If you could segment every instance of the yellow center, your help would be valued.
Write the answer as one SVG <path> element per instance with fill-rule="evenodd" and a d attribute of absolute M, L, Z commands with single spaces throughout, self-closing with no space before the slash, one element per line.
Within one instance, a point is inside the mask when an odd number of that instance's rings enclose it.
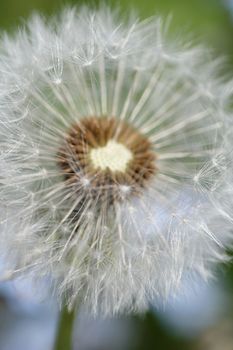
<path fill-rule="evenodd" d="M 112 171 L 126 172 L 127 167 L 128 163 L 133 159 L 133 155 L 131 151 L 124 145 L 113 140 L 109 140 L 105 146 L 91 149 L 90 154 L 90 158 L 92 163 L 95 168 L 99 168 L 102 170 L 106 170 L 108 167 Z"/>

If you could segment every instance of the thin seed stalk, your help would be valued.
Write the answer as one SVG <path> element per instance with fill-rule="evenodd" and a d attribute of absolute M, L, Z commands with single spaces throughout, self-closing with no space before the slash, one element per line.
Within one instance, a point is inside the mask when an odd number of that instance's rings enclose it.
<path fill-rule="evenodd" d="M 55 343 L 54 350 L 72 350 L 72 341 L 73 337 L 72 336 L 74 323 L 76 312 L 74 311 L 70 311 L 65 307 L 64 307 L 60 314 L 60 318 L 58 326 L 57 335 Z"/>

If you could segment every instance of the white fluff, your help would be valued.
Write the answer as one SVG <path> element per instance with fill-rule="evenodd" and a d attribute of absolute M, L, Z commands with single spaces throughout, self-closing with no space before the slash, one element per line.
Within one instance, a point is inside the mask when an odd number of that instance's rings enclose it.
<path fill-rule="evenodd" d="M 64 300 L 71 308 L 79 301 L 92 313 L 110 314 L 146 310 L 150 302 L 158 298 L 164 300 L 172 293 L 176 293 L 183 275 L 199 274 L 204 278 L 211 276 L 215 263 L 226 259 L 225 250 L 232 242 L 232 209 L 233 205 L 231 116 L 228 108 L 229 98 L 232 94 L 233 82 L 220 78 L 221 60 L 214 60 L 205 48 L 168 40 L 166 33 L 167 23 L 158 18 L 152 18 L 141 22 L 132 16 L 127 20 L 104 6 L 94 12 L 85 7 L 81 9 L 68 9 L 49 22 L 36 15 L 20 30 L 13 36 L 3 35 L 1 41 L 0 66 L 0 153 L 1 241 L 13 273 L 31 273 L 38 279 L 45 276 L 52 276 L 55 283 L 54 289 L 60 300 Z M 129 199 L 110 207 L 103 204 L 100 209 L 96 200 L 86 199 L 84 188 L 90 184 L 84 176 L 79 185 L 79 196 L 75 196 L 77 188 L 65 186 L 57 161 L 57 153 L 67 129 L 81 117 L 103 115 L 115 116 L 131 124 L 150 139 L 158 158 L 156 162 L 158 171 L 150 185 L 139 198 L 130 197 L 130 188 L 122 185 L 122 193 Z M 76 209 L 81 202 L 83 207 L 79 217 Z"/>

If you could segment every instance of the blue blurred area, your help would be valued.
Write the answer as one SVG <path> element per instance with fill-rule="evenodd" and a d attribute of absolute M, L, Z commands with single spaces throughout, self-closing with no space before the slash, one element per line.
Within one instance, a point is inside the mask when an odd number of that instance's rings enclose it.
<path fill-rule="evenodd" d="M 19 279 L 14 281 L 2 283 L 0 285 L 0 350 L 52 350 L 57 327 L 58 315 L 58 309 L 55 303 L 51 300 L 43 300 L 42 296 L 39 296 L 39 293 L 35 293 L 34 287 L 30 281 L 24 279 Z"/>
<path fill-rule="evenodd" d="M 182 289 L 176 297 L 170 298 L 165 306 L 160 309 L 158 316 L 163 324 L 173 332 L 185 337 L 194 338 L 198 336 L 206 329 L 214 325 L 222 318 L 223 318 L 230 305 L 230 298 L 227 292 L 227 287 L 222 279 L 215 280 L 208 283 L 197 277 L 193 280 L 185 279 L 183 283 Z"/>

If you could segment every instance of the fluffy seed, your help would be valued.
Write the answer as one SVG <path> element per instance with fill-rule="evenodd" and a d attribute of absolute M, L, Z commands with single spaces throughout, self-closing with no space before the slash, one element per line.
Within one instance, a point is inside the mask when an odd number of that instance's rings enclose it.
<path fill-rule="evenodd" d="M 232 165 L 232 118 L 230 106 L 233 83 L 218 73 L 222 68 L 221 60 L 213 59 L 205 48 L 169 39 L 166 33 L 167 23 L 158 18 L 141 21 L 131 15 L 125 20 L 118 12 L 102 6 L 94 11 L 86 7 L 79 9 L 67 9 L 49 23 L 36 14 L 25 27 L 13 36 L 2 35 L 0 57 L 0 195 L 1 200 L 0 223 L 0 251 L 5 257 L 12 275 L 31 274 L 39 284 L 41 279 L 49 276 L 53 282 L 53 290 L 61 303 L 65 302 L 72 309 L 79 301 L 91 313 L 104 315 L 143 311 L 158 300 L 160 304 L 177 291 L 183 279 L 199 275 L 205 279 L 212 276 L 216 262 L 226 261 L 225 248 L 230 248 L 232 241 L 233 204 Z"/>

